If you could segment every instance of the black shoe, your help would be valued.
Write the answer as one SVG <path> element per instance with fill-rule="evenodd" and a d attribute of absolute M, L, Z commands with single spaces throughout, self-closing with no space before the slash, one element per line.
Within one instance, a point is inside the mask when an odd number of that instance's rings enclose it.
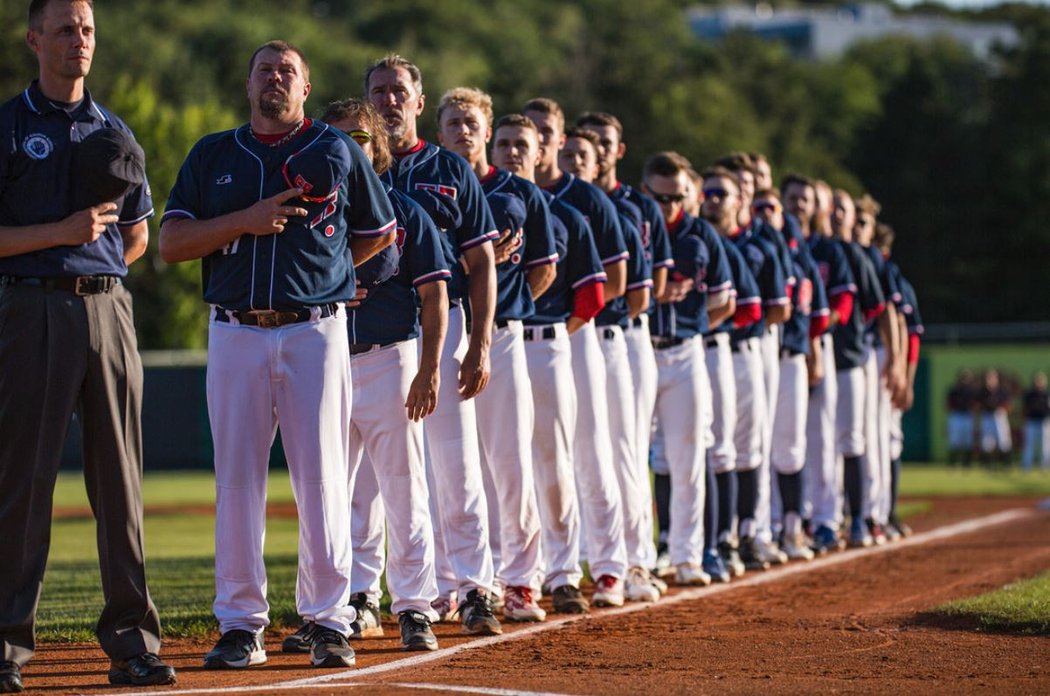
<path fill-rule="evenodd" d="M 399 620 L 402 649 L 408 651 L 429 651 L 438 649 L 437 640 L 431 629 L 431 622 L 424 614 L 410 609 L 399 613 Z"/>
<path fill-rule="evenodd" d="M 760 554 L 754 537 L 745 537 L 740 539 L 738 550 L 740 559 L 742 560 L 747 570 L 767 570 L 770 566 L 769 562 L 763 559 Z"/>
<path fill-rule="evenodd" d="M 586 613 L 589 609 L 589 604 L 578 587 L 567 584 L 555 588 L 551 594 L 553 605 L 553 611 L 557 613 L 580 614 Z"/>
<path fill-rule="evenodd" d="M 321 626 L 317 626 L 311 643 L 311 664 L 316 667 L 332 668 L 351 667 L 355 665 L 356 659 L 355 653 L 349 644 L 346 636 L 335 630 Z"/>
<path fill-rule="evenodd" d="M 502 628 L 500 623 L 493 613 L 491 599 L 487 593 L 475 589 L 468 592 L 465 602 L 461 604 L 459 609 L 462 620 L 464 633 L 479 635 L 494 635 L 502 633 Z"/>
<path fill-rule="evenodd" d="M 316 625 L 312 622 L 306 622 L 294 633 L 288 636 L 283 640 L 281 648 L 283 653 L 309 653 L 313 634 L 316 629 Z"/>
<path fill-rule="evenodd" d="M 0 662 L 0 693 L 18 693 L 24 690 L 19 667 L 16 663 L 10 662 Z"/>
<path fill-rule="evenodd" d="M 124 661 L 112 661 L 108 676 L 109 682 L 114 685 L 172 685 L 176 683 L 175 669 L 166 664 L 155 654 L 147 652 Z"/>
<path fill-rule="evenodd" d="M 261 635 L 247 630 L 234 629 L 223 634 L 213 649 L 204 656 L 204 669 L 238 669 L 266 663 L 267 659 Z"/>

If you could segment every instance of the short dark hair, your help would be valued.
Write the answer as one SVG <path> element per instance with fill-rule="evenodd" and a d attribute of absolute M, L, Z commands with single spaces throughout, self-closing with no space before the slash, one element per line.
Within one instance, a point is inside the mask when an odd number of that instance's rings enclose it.
<path fill-rule="evenodd" d="M 788 173 L 782 181 L 780 188 L 782 192 L 786 191 L 789 186 L 793 184 L 813 188 L 815 194 L 816 188 L 816 181 L 810 177 L 797 173 Z"/>
<path fill-rule="evenodd" d="M 502 127 L 520 127 L 539 132 L 534 122 L 530 119 L 522 114 L 515 113 L 511 113 L 500 117 L 495 123 L 492 129 L 494 133 Z"/>
<path fill-rule="evenodd" d="M 309 83 L 310 68 L 309 63 L 303 51 L 296 46 L 288 42 L 281 40 L 271 40 L 257 48 L 253 53 L 249 62 L 248 68 L 248 75 L 250 76 L 253 70 L 257 56 L 262 52 L 266 50 L 273 50 L 281 53 L 288 52 L 295 53 L 299 58 L 303 66 L 305 80 Z"/>
<path fill-rule="evenodd" d="M 739 195 L 740 190 L 736 172 L 724 166 L 716 165 L 702 170 L 700 175 L 705 182 L 714 178 L 723 178 L 731 182 L 736 189 Z"/>
<path fill-rule="evenodd" d="M 755 174 L 755 166 L 753 158 L 747 153 L 743 152 L 734 152 L 717 159 L 716 164 L 736 174 L 742 171 L 746 171 Z"/>
<path fill-rule="evenodd" d="M 606 112 L 589 112 L 582 113 L 577 119 L 576 126 L 581 127 L 590 125 L 597 126 L 611 126 L 616 130 L 620 139 L 622 140 L 623 134 L 623 128 L 621 122 L 613 115 Z"/>
<path fill-rule="evenodd" d="M 32 0 L 28 9 L 28 29 L 35 31 L 39 31 L 42 27 L 43 15 L 50 2 L 58 2 L 59 0 Z M 61 0 L 72 4 L 78 2 L 86 3 L 93 11 L 93 0 Z"/>
<path fill-rule="evenodd" d="M 663 151 L 651 155 L 646 161 L 643 167 L 643 178 L 648 178 L 651 176 L 665 176 L 670 177 L 675 176 L 680 172 L 687 171 L 692 168 L 691 164 L 685 157 L 674 151 Z"/>
<path fill-rule="evenodd" d="M 534 111 L 545 114 L 557 116 L 563 127 L 565 123 L 564 113 L 559 104 L 555 101 L 548 98 L 541 97 L 531 99 L 526 102 L 522 109 L 523 114 L 529 111 Z"/>
<path fill-rule="evenodd" d="M 594 147 L 596 156 L 600 147 L 601 143 L 600 139 L 597 134 L 592 131 L 579 127 L 570 127 L 565 133 L 566 139 L 571 138 L 580 138 L 586 140 Z"/>

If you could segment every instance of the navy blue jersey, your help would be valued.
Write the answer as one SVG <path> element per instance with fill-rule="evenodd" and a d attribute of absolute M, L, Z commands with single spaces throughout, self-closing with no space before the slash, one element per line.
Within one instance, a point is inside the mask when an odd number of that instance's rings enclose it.
<path fill-rule="evenodd" d="M 652 286 L 651 266 L 646 259 L 641 233 L 642 217 L 640 209 L 625 198 L 613 199 L 629 254 L 626 266 L 626 292 Z M 595 320 L 597 326 L 618 325 L 626 329 L 629 323 L 629 312 L 627 299 L 625 294 L 607 303 Z"/>
<path fill-rule="evenodd" d="M 748 262 L 732 240 L 720 237 L 730 269 L 734 288 L 734 294 L 737 312 L 749 307 L 762 305 L 762 295 L 759 283 L 750 269 Z M 734 329 L 733 317 L 729 317 L 716 327 L 713 332 L 727 332 L 732 334 L 734 340 L 739 339 L 751 326 L 762 325 L 761 321 L 755 323 L 741 329 Z"/>
<path fill-rule="evenodd" d="M 615 207 L 607 195 L 598 188 L 566 172 L 560 180 L 545 188 L 558 199 L 578 210 L 587 221 L 590 228 L 603 265 L 607 266 L 628 258 L 629 254 L 624 235 L 619 222 Z"/>
<path fill-rule="evenodd" d="M 898 276 L 894 274 L 893 267 L 874 245 L 866 247 L 861 247 L 871 263 L 879 280 L 884 297 L 887 304 L 891 303 L 896 307 L 900 306 L 902 298 L 898 283 Z M 870 322 L 867 326 L 867 332 L 876 346 L 882 346 L 881 334 L 877 329 L 877 322 Z"/>
<path fill-rule="evenodd" d="M 647 260 L 652 269 L 673 267 L 673 258 L 667 229 L 659 204 L 633 187 L 618 181 L 617 185 L 609 195 L 613 200 L 624 198 L 638 207 L 642 214 L 641 237 Z"/>
<path fill-rule="evenodd" d="M 724 248 L 719 239 L 718 233 L 705 221 L 683 213 L 682 219 L 668 226 L 675 265 L 674 277 L 692 278 L 694 286 L 680 302 L 656 304 L 651 310 L 650 330 L 655 337 L 687 339 L 708 331 L 708 295 L 732 290 L 732 276 Z"/>
<path fill-rule="evenodd" d="M 752 225 L 742 229 L 731 241 L 729 245 L 740 251 L 758 285 L 764 313 L 768 307 L 787 306 L 791 301 L 787 284 L 788 272 L 784 270 L 778 248 L 763 236 L 760 227 Z M 766 323 L 764 319 L 733 332 L 733 340 L 743 340 L 753 337 L 761 336 L 765 331 Z M 770 231 L 775 232 L 771 227 L 767 226 Z"/>
<path fill-rule="evenodd" d="M 922 335 L 924 332 L 924 327 L 919 308 L 918 299 L 913 287 L 909 281 L 901 275 L 900 280 L 900 288 L 902 296 L 902 303 L 901 308 L 905 318 L 905 322 L 909 335 Z"/>
<path fill-rule="evenodd" d="M 486 196 L 499 193 L 513 195 L 521 199 L 525 206 L 526 216 L 523 228 L 523 244 L 508 260 L 496 266 L 497 301 L 494 316 L 496 320 L 522 320 L 532 315 L 536 309 L 527 278 L 527 271 L 538 266 L 556 263 L 558 259 L 549 209 L 542 190 L 533 183 L 503 170 L 494 170 L 481 183 Z"/>
<path fill-rule="evenodd" d="M 808 245 L 802 244 L 792 250 L 792 258 L 796 282 L 791 292 L 792 302 L 792 315 L 784 324 L 781 339 L 782 348 L 797 353 L 808 354 L 810 349 L 810 327 L 811 317 L 816 308 L 818 295 L 822 299 L 823 311 L 827 310 L 826 294 L 816 266 L 809 254 Z"/>
<path fill-rule="evenodd" d="M 535 301 L 535 313 L 524 322 L 529 325 L 546 325 L 567 321 L 573 310 L 574 293 L 581 288 L 607 280 L 593 237 L 586 220 L 580 212 L 544 191 L 552 216 L 556 252 L 558 257 L 556 278 L 548 290 Z"/>
<path fill-rule="evenodd" d="M 83 101 L 71 114 L 53 104 L 41 92 L 35 80 L 24 92 L 0 106 L 0 226 L 24 226 L 57 222 L 76 212 L 72 205 L 75 182 L 70 174 L 74 146 L 89 134 L 102 128 L 109 127 L 131 134 L 130 129 L 117 117 L 94 101 L 86 89 Z M 86 275 L 126 276 L 123 242 L 118 226 L 131 226 L 153 216 L 153 206 L 148 182 L 129 190 L 118 205 L 119 223 L 108 225 L 106 231 L 94 243 L 72 246 L 66 245 L 0 258 L 0 274 L 23 277 L 62 277 Z"/>
<path fill-rule="evenodd" d="M 396 221 L 386 192 L 360 147 L 339 130 L 316 120 L 305 127 L 295 139 L 275 149 L 257 141 L 248 125 L 203 137 L 192 149 L 183 164 L 169 198 L 162 221 L 183 218 L 206 220 L 241 210 L 290 188 L 281 169 L 288 157 L 312 147 L 340 147 L 351 168 L 333 197 L 320 202 L 294 201 L 308 211 L 308 216 L 290 218 L 282 233 L 262 236 L 247 234 L 202 259 L 203 296 L 207 302 L 233 310 L 273 309 L 289 310 L 347 300 L 355 295 L 355 277 L 349 242 L 351 237 L 374 237 L 395 233 Z"/>
<path fill-rule="evenodd" d="M 396 248 L 400 257 L 397 270 L 393 276 L 380 284 L 369 289 L 367 297 L 360 306 L 348 312 L 348 330 L 351 343 L 386 344 L 410 339 L 419 335 L 418 298 L 415 288 L 430 282 L 446 282 L 452 277 L 445 258 L 440 232 L 425 210 L 405 193 L 395 189 L 389 189 L 387 194 L 394 211 L 397 222 Z M 377 257 L 364 263 L 381 262 Z"/>
<path fill-rule="evenodd" d="M 807 241 L 810 253 L 816 264 L 827 293 L 829 300 L 844 293 L 857 294 L 857 286 L 841 243 L 813 232 Z"/>
<path fill-rule="evenodd" d="M 836 326 L 833 333 L 836 363 L 836 370 L 844 370 L 862 366 L 864 359 L 864 335 L 869 316 L 877 315 L 884 306 L 885 300 L 879 281 L 871 262 L 861 246 L 855 242 L 840 242 L 857 287 L 857 295 L 849 321 L 845 324 Z"/>
<path fill-rule="evenodd" d="M 391 168 L 383 176 L 385 182 L 401 191 L 427 190 L 439 192 L 452 197 L 457 202 L 462 218 L 460 226 L 454 229 L 444 230 L 442 237 L 447 260 L 454 276 L 449 286 L 450 298 L 457 299 L 464 297 L 467 289 L 466 278 L 459 261 L 464 251 L 498 238 L 498 232 L 477 177 L 466 161 L 457 154 L 421 139 L 410 152 L 396 154 Z"/>
<path fill-rule="evenodd" d="M 797 221 L 785 212 L 785 229 L 779 232 L 769 224 L 754 217 L 747 229 L 773 246 L 776 250 L 782 268 L 785 274 L 785 282 L 788 289 L 795 285 L 794 266 L 791 257 L 791 240 L 796 239 Z M 793 220 L 795 227 L 790 224 Z"/>

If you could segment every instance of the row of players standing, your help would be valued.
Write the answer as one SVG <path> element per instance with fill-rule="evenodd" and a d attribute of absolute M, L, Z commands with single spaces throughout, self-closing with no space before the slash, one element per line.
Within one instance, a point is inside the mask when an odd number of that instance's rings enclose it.
<path fill-rule="evenodd" d="M 507 621 L 543 621 L 540 593 L 549 590 L 555 612 L 657 600 L 667 586 L 657 575 L 648 467 L 651 431 L 671 479 L 669 553 L 675 582 L 691 585 L 711 583 L 705 560 L 727 581 L 738 549 L 773 548 L 769 463 L 774 462 L 786 540 L 801 545 L 808 383 L 832 358 L 820 262 L 832 268 L 846 295 L 855 292 L 871 318 L 888 305 L 874 269 L 883 257 L 849 246 L 865 277 L 856 284 L 841 247 L 802 224 L 800 234 L 756 216 L 741 228 L 743 167 L 707 171 L 702 189 L 709 223 L 686 212 L 690 164 L 674 152 L 650 156 L 643 173 L 647 196 L 618 181 L 615 166 L 624 149 L 620 123 L 606 114 L 589 114 L 567 133 L 559 105 L 540 98 L 494 123 L 489 97 L 463 87 L 446 93 L 437 109 L 440 147 L 419 138 L 416 125 L 426 103 L 419 68 L 395 54 L 374 63 L 365 74 L 366 99 L 335 103 L 316 123 L 302 116 L 309 70 L 301 51 L 280 41 L 261 47 L 251 62 L 252 124 L 202 140 L 189 155 L 170 198 L 161 229 L 161 251 L 169 262 L 204 256 L 205 299 L 212 304 L 207 391 L 217 454 L 216 611 L 222 636 L 204 666 L 235 669 L 266 661 L 263 632 L 268 623 L 261 541 L 264 522 L 265 453 L 279 418 L 302 527 L 297 599 L 304 624 L 281 648 L 309 653 L 315 666 L 347 666 L 355 661 L 347 639 L 382 633 L 378 605 L 383 567 L 405 650 L 437 648 L 430 623 L 457 617 L 466 633 L 498 634 L 497 606 Z M 708 463 L 742 428 L 715 430 L 707 355 L 730 356 L 748 354 L 738 394 L 749 393 L 747 442 L 710 477 Z M 889 487 L 888 463 L 873 456 L 861 475 L 864 447 L 848 452 L 845 469 L 852 516 L 862 544 L 890 518 L 879 492 Z M 303 268 L 304 255 L 331 262 L 340 221 L 347 222 L 360 289 L 345 318 L 337 289 L 321 288 Z M 904 380 L 895 318 L 886 339 L 888 384 L 897 391 Z M 306 152 L 326 142 L 339 194 L 332 197 Z M 839 496 L 831 440 L 821 462 L 827 498 Z M 858 369 L 867 347 L 863 320 L 853 325 L 839 303 L 837 321 L 853 328 Z M 250 234 L 222 217 L 261 214 L 267 234 Z M 765 184 L 753 207 L 776 220 L 778 196 Z M 814 520 L 833 531 L 841 513 L 814 507 Z M 584 557 L 596 582 L 589 603 L 580 590 Z M 247 178 L 241 213 L 224 185 Z M 339 145 L 343 131 L 361 146 L 346 156 Z M 726 368 L 716 367 L 723 404 L 728 403 Z M 383 186 L 361 168 L 361 153 L 382 176 Z M 835 250 L 831 262 L 814 257 L 823 245 Z M 322 437 L 304 426 L 320 417 Z M 815 201 L 814 186 L 798 181 Z"/>

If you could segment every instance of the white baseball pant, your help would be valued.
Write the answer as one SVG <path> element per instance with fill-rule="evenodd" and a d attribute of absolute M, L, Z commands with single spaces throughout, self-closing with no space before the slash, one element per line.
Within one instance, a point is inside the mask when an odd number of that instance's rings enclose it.
<path fill-rule="evenodd" d="M 634 400 L 636 410 L 635 435 L 636 475 L 644 484 L 639 492 L 642 512 L 642 539 L 646 548 L 632 552 L 643 556 L 642 565 L 647 568 L 656 567 L 656 547 L 654 540 L 653 496 L 649 474 L 649 454 L 658 376 L 656 362 L 649 329 L 649 316 L 642 313 L 637 319 L 637 325 L 633 325 L 624 332 L 631 370 Z"/>
<path fill-rule="evenodd" d="M 222 633 L 235 629 L 258 631 L 269 625 L 266 574 L 263 557 L 266 516 L 266 487 L 270 449 L 279 423 L 299 518 L 299 557 L 296 596 L 297 610 L 302 618 L 346 634 L 357 613 L 348 605 L 351 577 L 350 504 L 348 493 L 348 427 L 352 398 L 346 316 L 341 308 L 335 316 L 269 329 L 210 321 L 206 390 L 214 448 L 216 485 L 216 595 L 213 608 Z"/>
<path fill-rule="evenodd" d="M 536 326 L 524 328 L 525 350 L 534 406 L 535 422 L 532 440 L 532 454 L 537 496 L 542 525 L 541 543 L 544 561 L 544 584 L 552 589 L 568 584 L 578 587 L 582 576 L 579 557 L 580 521 L 572 454 L 576 422 L 576 397 L 573 379 L 570 342 L 565 323 L 558 323 L 548 327 Z"/>
<path fill-rule="evenodd" d="M 506 327 L 494 328 L 490 350 L 491 378 L 487 386 L 475 399 L 477 406 L 476 418 L 483 461 L 498 498 L 488 501 L 490 508 L 498 510 L 499 517 L 500 559 L 496 574 L 503 586 L 524 586 L 539 591 L 542 562 L 539 508 L 537 503 L 532 458 L 532 445 L 534 419 L 532 389 L 529 377 L 523 337 L 523 327 L 521 321 L 510 321 Z"/>
<path fill-rule="evenodd" d="M 430 605 L 437 597 L 433 533 L 429 508 L 423 449 L 423 424 L 408 418 L 405 402 L 418 367 L 417 339 L 410 339 L 376 350 L 351 356 L 351 371 L 355 402 L 362 406 L 352 413 L 350 423 L 350 470 L 357 472 L 355 480 L 350 482 L 353 552 L 352 592 L 363 592 L 378 605 L 382 593 L 380 580 L 384 567 L 384 525 L 389 532 L 389 561 L 386 565 L 387 587 L 391 596 L 391 610 L 395 615 L 406 610 L 418 611 L 436 622 L 438 615 Z"/>
<path fill-rule="evenodd" d="M 878 359 L 874 347 L 870 345 L 866 348 L 864 402 L 865 451 L 862 460 L 863 464 L 864 518 L 880 522 L 880 508 L 884 488 L 889 482 L 883 479 L 882 454 L 882 441 L 879 434 L 878 412 L 881 386 Z"/>
<path fill-rule="evenodd" d="M 781 525 L 784 515 L 783 503 L 776 480 L 779 474 L 796 474 L 802 471 L 805 464 L 808 385 L 808 373 L 805 354 L 794 354 L 780 358 L 779 386 L 773 414 L 773 439 L 771 449 L 769 482 L 771 487 L 770 504 L 765 508 L 760 506 L 757 512 L 759 531 L 755 536 L 761 541 L 770 541 L 772 537 L 772 527 Z M 767 511 L 770 517 L 764 516 Z"/>
<path fill-rule="evenodd" d="M 459 393 L 459 370 L 467 349 L 463 310 L 459 306 L 449 308 L 448 328 L 440 364 L 439 400 L 435 412 L 425 419 L 424 430 L 428 483 L 435 541 L 438 587 L 441 596 L 448 596 L 457 589 L 461 598 L 472 589 L 480 588 L 490 592 L 494 590 L 494 566 L 489 541 L 488 511 L 482 476 L 474 399 L 464 400 Z"/>
<path fill-rule="evenodd" d="M 881 376 L 889 356 L 883 346 L 876 349 L 876 360 L 879 374 L 876 409 L 876 429 L 878 440 L 879 461 L 881 486 L 878 504 L 875 510 L 875 519 L 884 525 L 888 522 L 892 501 L 892 464 L 891 449 L 892 413 L 893 409 L 891 394 Z"/>
<path fill-rule="evenodd" d="M 668 539 L 671 562 L 675 565 L 686 563 L 697 565 L 701 564 L 704 541 L 704 512 L 706 481 L 705 449 L 703 439 L 704 408 L 710 403 L 710 390 L 702 338 L 696 335 L 677 346 L 657 350 L 658 383 L 655 416 L 659 420 L 664 446 L 664 452 L 672 482 L 671 507 L 671 526 Z"/>
<path fill-rule="evenodd" d="M 705 360 L 710 385 L 711 401 L 711 429 L 713 442 L 709 449 L 709 461 L 715 474 L 724 473 L 736 469 L 737 455 L 735 440 L 737 424 L 737 392 L 734 371 L 734 360 L 729 341 L 731 336 L 725 332 L 717 332 L 705 340 Z"/>
<path fill-rule="evenodd" d="M 617 476 L 614 470 L 607 397 L 607 375 L 602 351 L 593 322 L 588 322 L 570 337 L 573 374 L 577 397 L 577 417 L 573 455 L 580 509 L 582 533 L 591 575 L 595 578 L 608 575 L 624 579 L 627 565 L 622 503 Z"/>
<path fill-rule="evenodd" d="M 836 441 L 836 418 L 838 399 L 838 383 L 835 366 L 833 336 L 826 333 L 821 337 L 824 377 L 810 392 L 806 428 L 806 491 L 803 517 L 813 520 L 815 527 L 825 526 L 837 531 L 843 522 L 843 468 L 839 463 Z"/>

